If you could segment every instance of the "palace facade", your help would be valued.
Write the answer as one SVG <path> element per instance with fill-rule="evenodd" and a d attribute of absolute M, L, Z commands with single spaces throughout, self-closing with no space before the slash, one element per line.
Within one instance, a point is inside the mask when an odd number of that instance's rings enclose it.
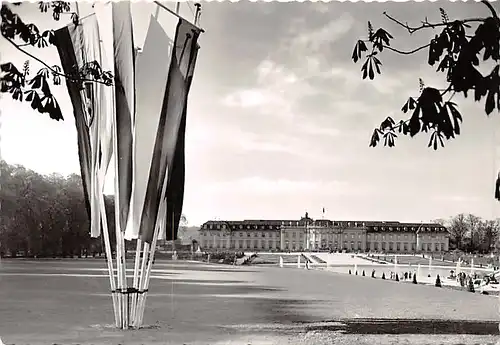
<path fill-rule="evenodd" d="M 307 214 L 299 220 L 275 220 L 207 221 L 200 229 L 200 244 L 203 250 L 279 251 L 306 251 L 325 250 L 357 252 L 413 253 L 418 252 L 447 252 L 449 248 L 449 233 L 445 227 L 439 224 L 427 223 L 403 223 L 395 221 L 333 221 L 325 219 L 313 220 Z"/>

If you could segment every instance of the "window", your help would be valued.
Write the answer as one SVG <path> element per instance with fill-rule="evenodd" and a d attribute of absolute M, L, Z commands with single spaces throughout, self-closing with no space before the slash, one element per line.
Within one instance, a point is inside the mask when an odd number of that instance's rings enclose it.
<path fill-rule="evenodd" d="M 396 250 L 399 251 L 400 251 L 400 244 L 398 241 L 396 244 Z"/>
<path fill-rule="evenodd" d="M 408 243 L 404 243 L 403 247 L 405 252 L 406 251 L 408 250 Z"/>

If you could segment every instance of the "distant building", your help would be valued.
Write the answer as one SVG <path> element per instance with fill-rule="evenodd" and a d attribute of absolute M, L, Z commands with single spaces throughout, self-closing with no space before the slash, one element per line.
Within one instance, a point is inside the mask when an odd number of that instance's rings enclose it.
<path fill-rule="evenodd" d="M 439 224 L 421 223 L 402 223 L 395 221 L 382 222 L 378 221 L 350 221 L 312 220 L 307 214 L 299 220 L 254 220 L 232 221 L 208 221 L 200 227 L 200 245 L 203 250 L 283 251 L 291 251 L 326 250 L 354 252 L 381 252 L 394 253 L 437 252 L 441 253 L 449 251 L 449 233 L 445 227 Z"/>

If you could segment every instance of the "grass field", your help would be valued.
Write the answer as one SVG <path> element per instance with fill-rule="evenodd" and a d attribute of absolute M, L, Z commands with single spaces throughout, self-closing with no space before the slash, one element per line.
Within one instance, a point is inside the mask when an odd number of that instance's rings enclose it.
<path fill-rule="evenodd" d="M 110 326 L 114 321 L 104 260 L 82 260 L 33 261 L 23 260 L 2 260 L 0 268 L 0 336 L 5 344 L 276 344 L 365 344 L 427 343 L 440 344 L 495 343 L 498 325 L 492 322 L 498 319 L 498 302 L 494 297 L 382 280 L 315 270 L 270 267 L 210 265 L 178 261 L 156 261 L 153 273 L 144 321 L 147 328 L 141 330 L 119 331 Z M 453 337 L 438 333 L 470 333 Z M 466 323 L 458 320 L 475 320 L 477 323 Z M 438 320 L 446 320 L 438 326 Z"/>

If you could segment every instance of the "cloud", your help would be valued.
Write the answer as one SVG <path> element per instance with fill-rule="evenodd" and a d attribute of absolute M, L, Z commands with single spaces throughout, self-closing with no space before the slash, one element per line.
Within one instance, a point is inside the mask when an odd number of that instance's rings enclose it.
<path fill-rule="evenodd" d="M 236 107 L 249 108 L 269 105 L 273 102 L 272 97 L 263 92 L 265 90 L 253 89 L 249 89 L 247 90 L 242 90 L 228 95 L 224 98 L 223 103 L 228 106 L 232 107 Z"/>
<path fill-rule="evenodd" d="M 299 51 L 303 53 L 303 56 L 308 56 L 315 55 L 322 52 L 326 45 L 331 46 L 339 39 L 348 33 L 351 29 L 355 22 L 352 16 L 347 13 L 343 13 L 338 17 L 330 20 L 327 24 L 309 31 L 302 32 L 290 41 L 288 48 L 294 51 Z"/>

